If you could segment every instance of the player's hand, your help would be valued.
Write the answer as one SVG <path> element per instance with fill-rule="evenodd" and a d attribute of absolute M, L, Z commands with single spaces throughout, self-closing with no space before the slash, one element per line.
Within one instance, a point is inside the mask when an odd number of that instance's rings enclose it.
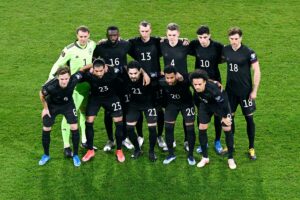
<path fill-rule="evenodd" d="M 109 39 L 103 39 L 99 40 L 97 44 L 99 45 L 100 44 L 106 43 L 105 42 Z"/>
<path fill-rule="evenodd" d="M 232 122 L 232 119 L 229 117 L 224 118 L 224 116 L 221 121 L 223 123 L 227 126 L 231 126 Z"/>
<path fill-rule="evenodd" d="M 183 81 L 183 76 L 179 73 L 177 71 L 176 76 L 176 80 L 181 81 Z"/>
<path fill-rule="evenodd" d="M 47 116 L 51 117 L 49 110 L 50 109 L 45 109 L 45 107 L 42 111 L 42 119 L 45 115 L 49 115 Z"/>
<path fill-rule="evenodd" d="M 221 91 L 223 91 L 223 87 L 221 83 L 218 81 L 214 81 L 215 85 L 216 83 L 219 89 L 220 88 Z"/>
<path fill-rule="evenodd" d="M 252 91 L 250 94 L 249 99 L 252 100 L 252 99 L 255 100 L 257 96 L 257 92 L 256 91 Z"/>
<path fill-rule="evenodd" d="M 182 42 L 183 40 L 183 46 L 188 46 L 189 44 L 189 40 L 187 38 L 183 38 Z"/>
<path fill-rule="evenodd" d="M 109 67 L 106 63 L 104 67 L 104 72 L 106 73 L 108 71 L 108 67 Z"/>
<path fill-rule="evenodd" d="M 145 86 L 150 84 L 150 77 L 148 75 L 144 75 L 143 78 L 143 85 Z"/>

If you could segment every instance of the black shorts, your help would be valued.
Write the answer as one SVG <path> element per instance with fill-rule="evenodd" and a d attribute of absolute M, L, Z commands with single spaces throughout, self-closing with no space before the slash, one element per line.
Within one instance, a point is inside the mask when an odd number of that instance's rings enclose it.
<path fill-rule="evenodd" d="M 207 104 L 202 102 L 199 104 L 198 111 L 199 123 L 204 124 L 208 124 L 211 120 L 212 115 L 217 115 L 221 117 L 223 117 L 223 114 L 220 108 L 217 104 Z M 231 118 L 231 112 L 230 107 L 229 109 L 229 113 L 226 114 L 227 116 Z M 227 106 L 229 107 L 229 105 Z"/>
<path fill-rule="evenodd" d="M 89 96 L 86 112 L 86 116 L 96 116 L 98 113 L 100 109 L 100 107 L 102 107 L 108 112 L 109 112 L 112 117 L 118 117 L 122 116 L 122 108 L 121 103 L 118 97 L 119 96 L 114 95 L 114 96 L 105 97 L 93 96 Z"/>
<path fill-rule="evenodd" d="M 142 108 L 135 106 L 131 104 L 129 104 L 128 109 L 126 116 L 126 122 L 137 122 L 139 118 L 143 111 L 146 117 L 147 123 L 156 123 L 157 121 L 157 112 L 156 108 L 152 107 L 148 107 Z"/>
<path fill-rule="evenodd" d="M 238 96 L 234 94 L 229 91 L 227 91 L 228 98 L 232 112 L 232 113 L 236 112 L 237 106 L 240 104 L 243 115 L 247 116 L 248 115 L 252 114 L 256 109 L 256 105 L 255 100 L 250 100 L 249 98 L 250 92 L 248 95 L 244 95 Z"/>
<path fill-rule="evenodd" d="M 47 115 L 46 114 L 43 118 L 43 126 L 47 127 L 51 127 L 54 124 L 56 116 L 59 114 L 63 114 L 66 119 L 68 124 L 76 124 L 77 122 L 77 115 L 75 106 L 73 102 L 63 105 L 58 105 L 48 104 L 49 114 L 50 112 L 51 117 L 50 117 Z"/>
<path fill-rule="evenodd" d="M 179 106 L 174 104 L 168 104 L 165 109 L 165 113 L 164 118 L 165 121 L 170 122 L 176 121 L 179 111 L 180 111 L 182 115 L 185 122 L 186 123 L 193 123 L 195 119 L 195 109 L 193 105 L 183 105 Z"/>

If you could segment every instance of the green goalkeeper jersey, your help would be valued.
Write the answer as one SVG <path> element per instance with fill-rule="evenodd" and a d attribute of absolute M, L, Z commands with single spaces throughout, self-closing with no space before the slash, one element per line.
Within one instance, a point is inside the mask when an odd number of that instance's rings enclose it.
<path fill-rule="evenodd" d="M 96 45 L 95 41 L 89 40 L 84 48 L 78 45 L 77 41 L 65 47 L 62 52 L 59 58 L 53 66 L 49 75 L 49 78 L 53 78 L 55 73 L 59 67 L 63 66 L 67 64 L 70 68 L 72 74 L 76 73 L 80 68 L 88 64 L 92 64 L 92 60 L 93 52 L 96 46 Z"/>

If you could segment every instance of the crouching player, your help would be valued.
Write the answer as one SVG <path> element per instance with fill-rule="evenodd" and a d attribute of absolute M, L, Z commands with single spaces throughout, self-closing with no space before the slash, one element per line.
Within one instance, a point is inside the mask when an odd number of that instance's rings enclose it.
<path fill-rule="evenodd" d="M 213 114 L 216 114 L 222 117 L 222 127 L 225 133 L 225 138 L 226 144 L 228 148 L 228 164 L 230 169 L 236 169 L 236 164 L 233 158 L 233 136 L 231 130 L 231 112 L 227 96 L 225 92 L 222 92 L 218 85 L 208 80 L 208 76 L 206 71 L 201 70 L 197 70 L 190 75 L 190 80 L 192 84 L 195 91 L 195 96 L 199 101 L 198 105 L 199 125 L 199 138 L 203 156 L 201 160 L 197 165 L 197 167 L 203 167 L 209 163 L 207 148 L 207 143 L 208 139 L 207 134 L 208 124 L 210 121 Z"/>
<path fill-rule="evenodd" d="M 44 154 L 39 162 L 39 165 L 43 165 L 47 163 L 50 159 L 49 152 L 50 140 L 50 136 L 51 128 L 55 121 L 55 117 L 59 114 L 64 115 L 70 127 L 72 134 L 72 141 L 74 149 L 73 156 L 73 162 L 76 167 L 79 167 L 81 163 L 78 155 L 79 135 L 76 110 L 73 99 L 72 95 L 75 87 L 82 77 L 82 71 L 88 69 L 88 67 L 84 67 L 80 69 L 80 71 L 72 75 L 68 67 L 60 67 L 56 73 L 56 77 L 45 84 L 40 92 L 40 98 L 44 107 L 42 113 L 43 126 L 42 133 L 42 143 L 44 150 Z"/>
<path fill-rule="evenodd" d="M 115 131 L 117 146 L 116 155 L 118 162 L 124 162 L 125 158 L 121 148 L 122 146 L 122 134 L 123 124 L 122 109 L 120 101 L 115 91 L 115 86 L 117 78 L 117 74 L 115 73 L 113 68 L 109 67 L 109 70 L 105 64 L 104 60 L 100 59 L 96 59 L 93 63 L 93 71 L 91 74 L 90 72 L 83 74 L 83 80 L 88 82 L 91 88 L 86 111 L 86 136 L 87 140 L 88 150 L 84 157 L 81 160 L 85 162 L 88 161 L 95 156 L 93 145 L 94 133 L 93 124 L 97 114 L 102 107 L 111 114 L 116 127 L 116 133 Z"/>

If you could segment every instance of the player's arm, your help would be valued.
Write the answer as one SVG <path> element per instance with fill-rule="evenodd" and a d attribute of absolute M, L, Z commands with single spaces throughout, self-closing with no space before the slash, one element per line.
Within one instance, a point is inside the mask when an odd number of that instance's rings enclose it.
<path fill-rule="evenodd" d="M 47 94 L 47 92 L 43 87 L 42 89 L 39 93 L 40 99 L 42 103 L 43 107 L 42 113 L 42 117 L 45 117 L 43 116 L 48 115 L 50 117 L 51 117 L 48 107 L 48 105 L 45 99 L 45 94 Z"/>
<path fill-rule="evenodd" d="M 86 72 L 92 68 L 93 66 L 92 62 L 91 64 L 87 64 L 87 65 L 82 67 L 82 68 L 79 69 L 80 72 Z"/>
<path fill-rule="evenodd" d="M 55 74 L 58 68 L 65 65 L 71 58 L 71 55 L 68 53 L 67 48 L 63 48 L 65 49 L 63 50 L 60 56 L 53 66 L 50 72 L 48 79 L 51 79 L 55 77 Z"/>
<path fill-rule="evenodd" d="M 254 73 L 253 78 L 253 88 L 249 98 L 252 99 L 256 99 L 257 95 L 257 92 L 259 87 L 261 76 L 260 68 L 259 63 L 257 60 L 256 62 L 252 63 L 252 68 Z"/>
<path fill-rule="evenodd" d="M 141 68 L 140 70 L 143 76 L 143 85 L 145 85 L 145 86 L 150 84 L 150 78 L 148 74 Z"/>

